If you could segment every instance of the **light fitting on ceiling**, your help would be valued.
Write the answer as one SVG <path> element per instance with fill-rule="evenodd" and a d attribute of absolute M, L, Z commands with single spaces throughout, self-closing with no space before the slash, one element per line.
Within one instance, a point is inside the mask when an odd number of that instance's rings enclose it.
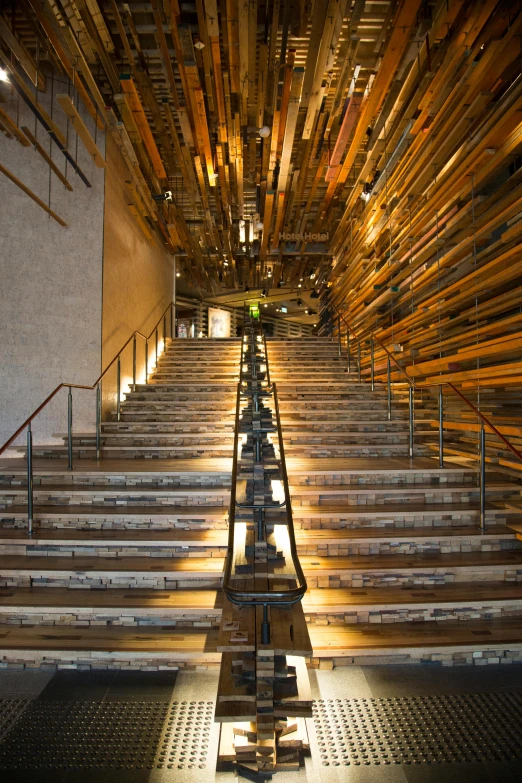
<path fill-rule="evenodd" d="M 9 76 L 8 72 L 4 69 L 0 68 L 0 81 L 3 82 L 8 82 L 9 80 Z"/>
<path fill-rule="evenodd" d="M 205 47 L 205 44 L 201 41 L 199 40 L 194 43 L 194 47 L 200 51 Z"/>
<path fill-rule="evenodd" d="M 178 270 L 178 272 L 176 272 L 176 276 L 178 279 L 181 275 L 181 274 Z"/>
<path fill-rule="evenodd" d="M 261 221 L 257 221 L 254 226 L 254 230 L 257 232 L 263 231 L 264 225 Z"/>
<path fill-rule="evenodd" d="M 172 191 L 167 191 L 162 194 L 152 196 L 153 200 L 157 202 L 165 201 L 168 202 L 172 202 Z"/>
<path fill-rule="evenodd" d="M 258 129 L 258 133 L 261 138 L 265 138 L 269 137 L 271 133 L 271 129 L 267 126 L 265 125 Z"/>

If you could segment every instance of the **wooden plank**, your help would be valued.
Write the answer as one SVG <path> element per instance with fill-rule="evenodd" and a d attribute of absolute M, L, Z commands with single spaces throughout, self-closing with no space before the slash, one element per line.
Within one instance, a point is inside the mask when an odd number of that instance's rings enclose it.
<path fill-rule="evenodd" d="M 9 179 L 36 203 L 60 225 L 67 228 L 67 223 L 51 209 L 23 183 L 5 167 L 0 163 L 0 172 Z"/>
<path fill-rule="evenodd" d="M 103 156 L 93 139 L 69 96 L 65 94 L 59 94 L 55 97 L 65 113 L 70 120 L 77 134 L 94 161 L 95 165 L 99 168 L 105 168 L 106 164 Z"/>
<path fill-rule="evenodd" d="M 21 145 L 25 147 L 29 147 L 30 143 L 28 140 L 17 126 L 11 119 L 7 113 L 0 107 L 0 120 L 3 126 L 9 134 L 11 134 Z"/>
<path fill-rule="evenodd" d="M 161 179 L 166 179 L 167 175 L 159 152 L 157 147 L 140 99 L 133 80 L 129 78 L 120 80 L 123 91 L 126 95 L 136 124 L 138 128 L 152 163 L 156 175 Z"/>
<path fill-rule="evenodd" d="M 46 92 L 46 85 L 45 78 L 42 72 L 38 70 L 35 62 L 29 51 L 13 32 L 9 23 L 8 18 L 0 15 L 0 35 L 9 47 L 31 81 L 42 92 Z"/>
<path fill-rule="evenodd" d="M 42 146 L 33 135 L 31 131 L 26 126 L 22 126 L 21 129 L 29 141 L 35 148 L 49 166 L 53 172 L 69 191 L 73 191 L 73 188 L 52 159 Z"/>
<path fill-rule="evenodd" d="M 80 78 L 79 73 L 72 65 L 66 52 L 61 43 L 55 31 L 54 26 L 50 19 L 46 14 L 44 8 L 40 5 L 39 0 L 27 0 L 58 57 L 67 74 L 76 88 L 81 99 L 89 114 L 94 120 L 99 129 L 103 131 L 104 125 L 103 120 L 90 98 Z"/>

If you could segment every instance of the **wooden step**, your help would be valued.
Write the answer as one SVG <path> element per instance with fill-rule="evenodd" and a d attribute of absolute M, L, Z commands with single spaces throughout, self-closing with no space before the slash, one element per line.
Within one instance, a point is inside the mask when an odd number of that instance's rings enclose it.
<path fill-rule="evenodd" d="M 327 659 L 334 665 L 432 661 L 462 662 L 519 660 L 522 647 L 522 618 L 517 617 L 490 621 L 450 622 L 396 623 L 380 626 L 360 624 L 344 628 L 325 626 L 309 626 L 314 653 L 312 663 Z M 73 666 L 79 664 L 88 667 L 113 667 L 130 662 L 137 666 L 151 664 L 192 666 L 219 663 L 220 655 L 216 652 L 217 630 L 193 630 L 151 627 L 146 630 L 129 627 L 52 627 L 8 626 L 1 636 L 1 653 L 4 660 L 37 665 L 69 661 Z"/>
<path fill-rule="evenodd" d="M 314 650 L 314 658 L 327 658 L 332 660 L 334 666 L 351 664 L 362 665 L 440 661 L 464 663 L 476 663 L 478 659 L 484 662 L 517 661 L 521 659 L 522 649 L 522 616 L 489 621 L 447 622 L 394 623 L 380 626 L 359 624 L 342 628 L 335 626 L 310 626 L 310 634 Z"/>
<path fill-rule="evenodd" d="M 144 547 L 156 546 L 160 552 L 162 547 L 227 547 L 228 533 L 225 529 L 183 530 L 178 529 L 160 530 L 133 530 L 79 529 L 75 530 L 37 529 L 31 536 L 23 529 L 0 527 L 0 545 L 20 544 L 29 547 L 50 545 L 54 547 L 81 546 L 91 547 L 96 545 Z M 487 530 L 483 533 L 476 527 L 463 526 L 447 529 L 439 527 L 422 529 L 408 528 L 389 530 L 381 528 L 368 528 L 362 529 L 345 528 L 334 530 L 316 529 L 295 531 L 296 544 L 301 547 L 322 545 L 341 546 L 348 544 L 388 543 L 392 541 L 423 541 L 433 539 L 447 542 L 473 539 L 486 542 L 490 539 L 512 541 L 516 540 L 516 532 L 508 526 L 498 525 L 492 530 Z M 91 518 L 90 512 L 86 517 Z"/>
<path fill-rule="evenodd" d="M 101 526 L 115 525 L 116 530 L 150 529 L 155 525 L 168 531 L 169 536 L 181 526 L 185 529 L 198 529 L 203 527 L 224 528 L 228 517 L 228 503 L 221 505 L 196 505 L 170 506 L 160 505 L 134 506 L 130 503 L 121 506 L 117 505 L 99 506 L 92 504 L 76 505 L 72 504 L 60 505 L 56 503 L 52 505 L 35 505 L 33 515 L 37 526 L 45 522 L 54 523 L 57 528 L 67 528 L 67 536 L 69 529 L 74 529 L 74 522 L 78 523 L 82 530 L 99 530 Z M 23 505 L 13 505 L 0 510 L 0 521 L 5 525 L 8 520 L 27 520 L 27 507 Z M 191 496 L 198 497 L 197 492 L 192 492 Z M 39 529 L 36 535 L 42 535 Z"/>
<path fill-rule="evenodd" d="M 20 577 L 30 577 L 33 584 L 39 584 L 38 580 L 60 580 L 78 578 L 85 580 L 85 588 L 94 580 L 119 587 L 117 580 L 147 578 L 165 581 L 168 590 L 169 582 L 192 580 L 219 580 L 222 574 L 224 559 L 220 557 L 141 557 L 127 556 L 118 558 L 77 556 L 60 557 L 53 554 L 48 556 L 32 555 L 4 555 L 0 557 L 0 571 L 2 586 L 9 586 L 10 580 Z M 487 579 L 487 573 L 506 574 L 495 580 L 500 582 L 508 576 L 522 570 L 522 550 L 506 550 L 494 552 L 443 553 L 426 553 L 411 555 L 362 555 L 346 557 L 301 556 L 300 561 L 308 580 L 340 577 L 353 583 L 355 577 L 367 576 L 378 584 L 389 575 L 392 582 L 400 578 L 412 582 L 416 574 L 427 576 L 440 576 L 440 581 L 448 581 L 448 577 L 460 576 L 460 581 L 469 581 L 473 573 Z M 332 586 L 325 581 L 324 587 Z"/>

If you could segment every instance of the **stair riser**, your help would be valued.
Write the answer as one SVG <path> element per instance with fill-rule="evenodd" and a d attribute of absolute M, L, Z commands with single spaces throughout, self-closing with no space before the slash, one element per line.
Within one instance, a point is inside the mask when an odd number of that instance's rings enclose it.
<path fill-rule="evenodd" d="M 78 589 L 91 589 L 96 590 L 103 589 L 175 590 L 179 589 L 216 590 L 221 588 L 221 575 L 202 578 L 198 577 L 192 578 L 185 573 L 181 579 L 145 573 L 127 574 L 114 572 L 110 574 L 102 573 L 91 573 L 87 574 L 83 572 L 71 573 L 67 572 L 59 573 L 54 571 L 52 576 L 44 572 L 39 572 L 35 569 L 32 573 L 23 573 L 5 572 L 0 574 L 0 587 L 21 587 L 25 588 L 36 587 Z"/>
<path fill-rule="evenodd" d="M 228 509 L 229 503 L 229 490 L 213 492 L 210 486 L 207 493 L 204 489 L 201 494 L 177 492 L 173 491 L 140 496 L 139 491 L 132 495 L 126 496 L 114 491 L 94 493 L 79 489 L 69 492 L 50 494 L 47 490 L 38 491 L 35 487 L 34 496 L 34 503 L 40 506 L 48 506 L 51 511 L 54 506 L 79 505 L 87 507 L 95 506 L 97 511 L 105 505 L 109 508 L 119 507 L 124 514 L 125 506 L 142 507 L 145 514 L 150 506 L 166 508 L 173 507 L 173 516 L 177 507 L 192 506 L 221 506 Z M 7 494 L 2 496 L 2 517 L 8 517 L 10 506 L 26 502 L 26 492 L 11 495 Z"/>
<path fill-rule="evenodd" d="M 234 433 L 230 432 L 216 435 L 196 433 L 190 437 L 185 434 L 160 435 L 130 434 L 115 433 L 102 435 L 101 445 L 115 447 L 119 446 L 136 447 L 184 446 L 201 447 L 210 445 L 215 447 L 232 445 Z M 84 438 L 73 438 L 73 444 L 75 448 L 83 446 L 95 446 L 95 440 L 92 436 Z"/>
<path fill-rule="evenodd" d="M 373 494 L 359 493 L 353 488 L 345 492 L 329 493 L 326 488 L 322 491 L 318 488 L 317 492 L 300 495 L 298 489 L 294 488 L 292 495 L 292 506 L 321 505 L 337 505 L 341 503 L 348 507 L 369 505 L 373 506 L 402 503 L 406 505 L 410 503 L 415 504 L 423 503 L 430 504 L 441 504 L 441 513 L 443 513 L 443 507 L 444 503 L 458 504 L 478 503 L 478 490 L 471 492 L 465 489 L 461 490 L 452 490 L 451 492 L 437 491 L 437 486 L 432 490 L 413 492 L 406 489 L 396 493 L 388 493 L 384 491 L 380 495 L 377 490 Z"/>
<path fill-rule="evenodd" d="M 43 557 L 73 557 L 112 558 L 117 559 L 131 557 L 150 558 L 151 562 L 157 558 L 184 559 L 193 557 L 200 558 L 218 558 L 223 559 L 226 555 L 226 545 L 220 546 L 211 545 L 191 546 L 183 546 L 179 545 L 167 546 L 162 542 L 147 546 L 142 546 L 122 544 L 113 544 L 109 545 L 104 542 L 88 546 L 72 544 L 56 545 L 48 544 L 36 545 L 0 544 L 0 555 L 7 556 L 7 555 Z"/>
<path fill-rule="evenodd" d="M 205 516 L 204 511 L 204 506 L 201 506 L 201 517 L 194 517 L 191 521 L 186 518 L 179 519 L 179 514 L 174 509 L 170 518 L 157 519 L 152 515 L 137 519 L 133 517 L 124 518 L 124 508 L 121 516 L 102 517 L 98 512 L 88 517 L 46 517 L 45 514 L 37 513 L 34 518 L 36 530 L 66 529 L 75 530 L 81 529 L 86 531 L 101 530 L 134 530 L 139 531 L 148 530 L 152 531 L 201 530 L 227 530 L 228 507 L 223 506 L 223 514 Z M 8 517 L 8 511 L 0 512 L 0 524 L 3 529 L 27 530 L 27 517 Z M 144 510 L 146 515 L 146 506 Z"/>
<path fill-rule="evenodd" d="M 32 610 L 27 612 L 14 609 L 0 609 L 0 625 L 20 626 L 30 624 L 47 626 L 106 627 L 110 626 L 149 627 L 157 626 L 192 629 L 199 628 L 218 628 L 221 620 L 221 610 L 217 609 L 213 611 L 193 609 L 171 612 L 165 609 L 152 609 L 142 610 L 138 608 L 126 609 L 122 608 L 76 611 L 62 607 L 44 611 Z M 376 606 L 371 608 L 351 606 L 342 611 L 335 610 L 327 613 L 315 612 L 304 607 L 306 624 L 317 626 L 348 626 L 368 623 L 377 625 L 401 622 L 450 621 L 490 620 L 505 617 L 522 617 L 522 605 L 512 602 L 467 606 L 423 606 L 418 608 L 405 606 L 394 609 Z"/>
<path fill-rule="evenodd" d="M 158 447 L 136 446 L 122 446 L 103 445 L 102 450 L 102 455 L 112 459 L 126 459 L 130 458 L 139 459 L 178 459 L 201 458 L 228 458 L 232 456 L 233 445 L 219 447 L 211 445 L 196 447 L 192 444 L 186 446 Z M 66 460 L 68 455 L 65 448 L 53 450 L 35 447 L 33 451 L 34 457 L 61 460 Z M 77 459 L 94 459 L 96 452 L 95 446 L 78 448 L 76 445 L 73 449 L 73 457 Z"/>
<path fill-rule="evenodd" d="M 497 604 L 449 606 L 450 607 L 424 606 L 419 608 L 406 606 L 394 609 L 387 607 L 372 606 L 350 607 L 343 611 L 335 610 L 327 614 L 323 613 L 309 613 L 305 606 L 305 618 L 308 625 L 325 626 L 347 626 L 369 623 L 379 625 L 394 623 L 435 621 L 439 622 L 452 621 L 466 622 L 472 620 L 487 620 L 511 617 L 522 617 L 522 603 L 506 602 Z"/>
<path fill-rule="evenodd" d="M 221 653 L 205 653 L 197 655 L 180 651 L 154 652 L 127 651 L 111 652 L 92 650 L 94 651 L 58 651 L 54 649 L 30 650 L 18 650 L 4 649 L 0 648 L 1 661 L 0 668 L 29 669 L 40 668 L 44 670 L 69 669 L 85 671 L 95 670 L 126 671 L 175 671 L 181 669 L 189 671 L 198 671 L 207 670 L 218 671 L 220 667 Z"/>
<path fill-rule="evenodd" d="M 414 541 L 389 541 L 352 544 L 297 545 L 298 556 L 338 557 L 349 556 L 387 555 L 391 558 L 395 555 L 410 555 L 483 552 L 515 550 L 521 548 L 520 542 L 510 539 L 481 539 L 479 534 L 477 537 L 459 540 L 444 539 L 440 540 Z"/>
<path fill-rule="evenodd" d="M 376 587 L 403 587 L 412 588 L 416 586 L 426 585 L 436 587 L 437 585 L 467 582 L 483 583 L 488 581 L 497 582 L 522 582 L 522 571 L 501 565 L 497 566 L 476 566 L 468 568 L 431 568 L 427 565 L 413 569 L 406 569 L 382 572 L 369 570 L 357 572 L 353 571 L 336 574 L 321 576 L 306 575 L 308 588 L 320 589 L 325 588 L 330 589 L 347 588 L 354 589 Z"/>
<path fill-rule="evenodd" d="M 359 445 L 335 446 L 324 446 L 290 445 L 284 448 L 287 456 L 296 456 L 313 458 L 316 457 L 335 458 L 348 457 L 375 457 L 398 456 L 407 456 L 407 447 L 403 442 L 398 444 L 378 445 L 373 445 L 363 446 Z"/>
<path fill-rule="evenodd" d="M 391 558 L 395 555 L 488 552 L 522 549 L 522 543 L 514 539 L 489 537 L 485 539 L 478 536 L 459 539 L 422 540 L 404 541 L 382 541 L 367 543 L 340 543 L 308 545 L 296 544 L 299 556 L 335 557 L 380 555 L 387 555 Z M 89 545 L 81 545 L 74 542 L 58 545 L 49 543 L 35 545 L 12 543 L 0 544 L 0 555 L 32 556 L 37 557 L 98 557 L 118 559 L 133 556 L 144 558 L 224 558 L 226 554 L 225 536 L 223 546 L 213 545 L 167 546 L 164 542 L 156 542 L 152 545 L 146 546 L 122 543 L 118 544 L 101 542 Z"/>
<path fill-rule="evenodd" d="M 479 516 L 478 511 L 469 511 L 463 503 L 462 512 L 458 513 L 454 511 L 450 514 L 445 514 L 442 507 L 439 513 L 425 513 L 417 510 L 408 514 L 406 507 L 402 513 L 373 514 L 369 517 L 355 513 L 348 518 L 338 512 L 328 513 L 328 507 L 324 506 L 324 516 L 306 517 L 306 508 L 298 506 L 294 507 L 293 514 L 294 530 L 309 530 L 327 529 L 333 531 L 337 529 L 381 529 L 385 531 L 396 529 L 413 528 L 417 533 L 425 527 L 456 528 L 464 526 L 479 526 Z M 486 529 L 506 523 L 506 515 L 486 512 Z"/>
<path fill-rule="evenodd" d="M 10 625 L 19 626 L 31 624 L 47 626 L 104 627 L 112 626 L 143 627 L 159 626 L 182 629 L 203 629 L 218 628 L 221 620 L 221 610 L 212 613 L 196 610 L 188 610 L 181 616 L 173 616 L 167 609 L 151 611 L 147 610 L 140 614 L 140 610 L 135 608 L 130 609 L 102 610 L 94 612 L 84 611 L 80 613 L 61 608 L 59 610 L 42 612 L 32 611 L 27 613 L 23 612 L 0 610 L 0 625 Z"/>
<path fill-rule="evenodd" d="M 307 474 L 299 473 L 290 466 L 290 482 L 293 487 L 302 486 L 364 486 L 368 487 L 382 485 L 382 484 L 405 488 L 419 484 L 431 484 L 434 489 L 458 483 L 458 486 L 468 485 L 478 489 L 475 474 L 470 471 L 449 470 L 440 472 L 433 472 L 411 471 L 407 473 L 401 472 L 370 470 L 366 473 L 349 473 L 329 471 L 318 462 L 318 474 L 311 471 Z"/>

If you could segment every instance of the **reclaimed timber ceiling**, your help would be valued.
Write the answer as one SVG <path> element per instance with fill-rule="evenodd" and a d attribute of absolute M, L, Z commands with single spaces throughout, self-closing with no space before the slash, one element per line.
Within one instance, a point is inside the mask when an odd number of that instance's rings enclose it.
<path fill-rule="evenodd" d="M 2 47 L 9 56 L 19 44 L 44 73 L 48 65 L 72 78 L 88 111 L 117 138 L 138 171 L 143 221 L 158 223 L 169 249 L 180 254 L 187 282 L 212 293 L 281 282 L 293 284 L 303 276 L 325 279 L 331 267 L 330 243 L 365 160 L 383 126 L 390 103 L 412 70 L 438 7 L 447 3 L 379 0 L 157 0 L 148 2 L 105 0 L 24 0 L 2 3 Z M 158 206 L 151 197 L 171 190 L 173 202 Z"/>
<path fill-rule="evenodd" d="M 51 68 L 69 77 L 96 124 L 113 135 L 132 171 L 131 185 L 138 218 L 146 236 L 156 225 L 170 251 L 179 254 L 181 271 L 188 285 L 212 296 L 247 289 L 287 287 L 298 296 L 298 281 L 317 287 L 346 273 L 346 254 L 361 223 L 371 220 L 374 233 L 388 220 L 396 197 L 387 188 L 396 164 L 408 156 L 414 134 L 428 129 L 433 112 L 432 95 L 445 97 L 436 80 L 444 79 L 444 69 L 437 70 L 458 30 L 465 50 L 467 37 L 484 42 L 488 24 L 493 38 L 518 12 L 512 2 L 474 2 L 467 0 L 152 0 L 148 2 L 108 0 L 4 0 L 0 7 L 0 46 L 15 67 L 31 78 L 36 68 L 44 78 Z M 369 194 L 378 195 L 381 214 L 367 213 Z M 171 191 L 171 202 L 155 202 L 154 197 Z M 382 256 L 390 249 L 378 246 Z"/>

